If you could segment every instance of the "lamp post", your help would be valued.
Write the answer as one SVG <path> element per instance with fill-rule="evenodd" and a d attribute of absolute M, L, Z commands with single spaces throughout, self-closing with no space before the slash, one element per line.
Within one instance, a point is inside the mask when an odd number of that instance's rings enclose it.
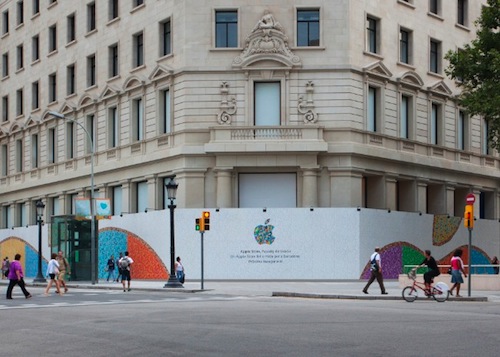
<path fill-rule="evenodd" d="M 172 177 L 168 183 L 165 186 L 167 190 L 168 199 L 170 200 L 170 204 L 168 206 L 170 213 L 170 270 L 169 278 L 168 282 L 164 286 L 164 288 L 183 288 L 183 286 L 178 280 L 176 276 L 175 267 L 175 244 L 174 221 L 174 211 L 176 207 L 174 203 L 178 186 L 173 177 Z"/>
<path fill-rule="evenodd" d="M 90 143 L 91 153 L 91 166 L 90 183 L 91 187 L 90 196 L 90 203 L 91 225 L 90 239 L 91 243 L 91 282 L 93 286 L 96 282 L 96 255 L 95 257 L 96 249 L 96 241 L 95 220 L 95 216 L 94 183 L 94 158 L 95 148 L 94 141 L 92 137 L 88 131 L 82 124 L 75 120 L 70 118 L 66 118 L 65 115 L 54 111 L 49 111 L 48 114 L 60 119 L 70 121 L 78 125 L 86 134 Z"/>
<path fill-rule="evenodd" d="M 38 225 L 38 271 L 37 275 L 33 281 L 35 283 L 42 283 L 47 282 L 42 273 L 42 225 L 43 219 L 42 219 L 44 211 L 45 206 L 41 199 L 36 202 L 37 223 Z"/>

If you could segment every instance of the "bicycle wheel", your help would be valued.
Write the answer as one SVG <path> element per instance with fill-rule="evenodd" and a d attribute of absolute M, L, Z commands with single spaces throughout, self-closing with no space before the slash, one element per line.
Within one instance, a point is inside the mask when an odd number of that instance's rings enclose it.
<path fill-rule="evenodd" d="M 412 286 L 408 286 L 404 288 L 402 292 L 402 296 L 406 302 L 412 302 L 416 300 L 418 296 L 417 290 L 413 287 Z"/>
<path fill-rule="evenodd" d="M 449 295 L 449 292 L 447 284 L 440 282 L 439 281 L 432 289 L 432 294 L 434 299 L 438 302 L 443 302 L 447 300 Z"/>

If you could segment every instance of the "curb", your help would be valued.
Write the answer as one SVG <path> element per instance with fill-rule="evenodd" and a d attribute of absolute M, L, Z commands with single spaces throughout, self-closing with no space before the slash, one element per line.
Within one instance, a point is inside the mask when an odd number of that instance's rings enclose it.
<path fill-rule="evenodd" d="M 404 301 L 401 296 L 373 296 L 341 295 L 318 294 L 302 293 L 280 292 L 272 292 L 272 297 L 284 297 L 299 298 L 322 299 L 335 299 L 358 300 L 388 300 L 393 301 L 400 300 Z M 449 297 L 446 301 L 457 302 L 487 302 L 489 298 L 485 297 L 463 297 L 459 298 L 455 297 Z M 425 301 L 434 301 L 434 299 L 427 299 L 421 298 L 416 300 Z"/>

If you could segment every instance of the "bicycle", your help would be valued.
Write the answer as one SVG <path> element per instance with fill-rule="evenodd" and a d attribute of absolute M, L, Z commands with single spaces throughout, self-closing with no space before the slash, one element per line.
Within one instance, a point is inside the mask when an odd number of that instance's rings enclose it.
<path fill-rule="evenodd" d="M 448 285 L 442 282 L 438 282 L 437 284 L 430 286 L 430 291 L 426 288 L 425 283 L 419 282 L 416 279 L 416 270 L 411 270 L 408 274 L 409 279 L 413 280 L 413 284 L 404 288 L 402 292 L 402 296 L 405 301 L 410 302 L 415 301 L 418 297 L 418 290 L 422 290 L 426 296 L 431 297 L 431 296 L 438 302 L 443 302 L 447 300 L 449 295 L 449 290 Z"/>

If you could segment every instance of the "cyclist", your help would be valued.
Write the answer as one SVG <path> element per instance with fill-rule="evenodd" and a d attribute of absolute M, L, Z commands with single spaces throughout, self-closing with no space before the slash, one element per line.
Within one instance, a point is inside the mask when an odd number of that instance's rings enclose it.
<path fill-rule="evenodd" d="M 426 290 L 426 294 L 430 296 L 430 288 L 433 281 L 433 278 L 440 275 L 440 272 L 436 261 L 431 255 L 431 251 L 429 250 L 425 250 L 425 257 L 424 261 L 417 267 L 413 269 L 417 269 L 423 266 L 427 266 L 429 270 L 425 273 L 424 274 L 424 279 Z"/>

